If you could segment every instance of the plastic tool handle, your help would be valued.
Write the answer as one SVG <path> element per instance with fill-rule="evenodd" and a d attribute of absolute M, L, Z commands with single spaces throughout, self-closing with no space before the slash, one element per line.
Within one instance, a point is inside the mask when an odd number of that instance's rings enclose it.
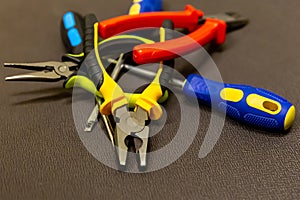
<path fill-rule="evenodd" d="M 85 24 L 84 27 L 84 36 L 85 34 L 84 41 L 84 54 L 87 55 L 94 49 L 94 24 L 98 22 L 96 15 L 91 13 L 91 14 L 86 15 L 84 19 Z"/>
<path fill-rule="evenodd" d="M 289 102 L 283 98 L 271 92 L 266 90 L 245 85 L 229 84 L 225 84 L 206 79 L 199 75 L 193 74 L 188 77 L 183 89 L 184 93 L 188 95 L 196 95 L 201 102 L 208 105 L 215 104 L 219 110 L 226 113 L 230 117 L 244 123 L 269 130 L 278 131 L 285 131 L 291 127 L 295 118 L 295 107 Z"/>
<path fill-rule="evenodd" d="M 84 19 L 85 23 L 84 30 L 85 34 L 84 43 L 84 52 L 86 56 L 85 62 L 83 62 L 87 70 L 88 75 L 95 85 L 99 88 L 103 81 L 103 74 L 100 68 L 99 69 L 98 63 L 96 59 L 94 54 L 89 54 L 94 48 L 94 24 L 98 21 L 96 16 L 93 14 L 87 14 Z"/>
<path fill-rule="evenodd" d="M 133 15 L 146 12 L 150 12 L 161 11 L 162 9 L 162 0 L 133 0 L 132 3 L 132 4 L 129 10 L 129 15 Z"/>
<path fill-rule="evenodd" d="M 128 30 L 144 27 L 160 27 L 165 19 L 169 19 L 173 21 L 175 28 L 186 28 L 190 31 L 194 31 L 198 26 L 199 18 L 203 18 L 203 12 L 194 8 L 190 5 L 187 5 L 184 11 L 172 12 L 152 12 L 142 13 L 138 15 L 125 15 L 109 19 L 99 22 L 99 36 L 105 39 Z"/>
<path fill-rule="evenodd" d="M 73 11 L 68 11 L 63 15 L 61 25 L 61 37 L 65 47 L 68 53 L 74 54 L 78 54 L 83 52 L 83 47 L 84 27 L 84 21 L 83 17 L 79 14 Z"/>
<path fill-rule="evenodd" d="M 109 53 L 114 51 L 113 55 L 118 56 L 118 54 L 124 51 L 124 49 L 131 49 L 135 46 L 143 43 L 147 43 L 154 42 L 140 37 L 134 36 L 122 35 L 124 36 L 116 36 L 106 40 L 104 40 L 100 43 L 98 48 L 100 52 L 107 52 Z M 103 81 L 102 71 L 101 70 L 96 59 L 94 52 L 89 54 L 88 54 L 83 63 L 82 61 L 81 67 L 82 67 L 88 70 L 87 71 L 89 77 L 94 83 L 97 87 L 97 89 L 99 89 Z M 120 52 L 116 52 L 116 48 L 120 50 Z"/>
<path fill-rule="evenodd" d="M 226 29 L 227 25 L 224 21 L 215 19 L 206 19 L 203 25 L 196 30 L 189 34 L 185 36 L 164 42 L 159 42 L 152 44 L 144 44 L 136 46 L 133 51 L 133 58 L 136 63 L 141 64 L 156 62 L 163 60 L 174 59 L 180 55 L 184 55 L 194 50 L 199 48 L 200 45 L 203 46 L 213 41 L 214 42 L 219 45 L 224 44 L 226 37 Z"/>

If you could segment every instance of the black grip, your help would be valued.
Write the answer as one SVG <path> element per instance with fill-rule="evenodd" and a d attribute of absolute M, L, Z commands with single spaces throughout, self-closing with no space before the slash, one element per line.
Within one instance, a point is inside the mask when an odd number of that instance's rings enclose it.
<path fill-rule="evenodd" d="M 97 17 L 93 14 L 87 14 L 84 18 L 85 25 L 84 28 L 85 37 L 84 38 L 84 53 L 86 57 L 84 62 L 82 64 L 82 68 L 83 66 L 86 70 L 89 77 L 93 82 L 97 88 L 98 89 L 100 88 L 103 81 L 103 74 L 101 69 L 99 65 L 98 64 L 95 54 L 95 52 L 90 53 L 94 48 L 94 24 L 98 22 Z"/>
<path fill-rule="evenodd" d="M 97 88 L 98 89 L 100 88 L 103 81 L 103 74 L 101 69 L 95 56 L 94 52 L 93 52 L 89 54 L 88 54 L 85 59 L 83 63 L 82 64 L 83 69 L 86 69 L 88 76 L 93 82 Z"/>
<path fill-rule="evenodd" d="M 78 54 L 83 52 L 83 48 L 84 30 L 84 19 L 79 13 L 72 11 L 67 11 L 63 16 L 61 22 L 60 31 L 62 40 L 68 54 L 69 53 L 74 54 Z"/>
<path fill-rule="evenodd" d="M 175 62 L 173 58 L 172 60 L 169 60 L 163 61 L 163 65 L 167 66 L 169 67 L 163 67 L 163 70 L 160 76 L 160 82 L 163 92 L 164 93 L 167 88 L 165 87 L 169 84 L 169 80 L 171 80 L 173 75 L 173 70 Z M 162 25 L 163 28 L 165 28 L 165 40 L 170 40 L 174 38 L 173 33 L 174 35 L 174 24 L 172 20 L 165 19 Z"/>
<path fill-rule="evenodd" d="M 98 22 L 97 18 L 95 14 L 87 14 L 84 19 L 85 23 L 84 34 L 85 35 L 84 40 L 84 51 L 85 55 L 86 55 L 91 52 L 94 48 L 94 24 Z"/>

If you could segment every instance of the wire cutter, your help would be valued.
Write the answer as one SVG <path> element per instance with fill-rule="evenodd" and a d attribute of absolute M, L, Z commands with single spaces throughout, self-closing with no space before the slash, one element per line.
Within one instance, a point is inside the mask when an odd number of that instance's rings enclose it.
<path fill-rule="evenodd" d="M 226 31 L 229 32 L 240 28 L 244 26 L 248 23 L 248 19 L 245 18 L 236 13 L 230 12 L 215 15 L 205 16 L 203 12 L 194 8 L 194 7 L 187 4 L 184 11 L 171 12 L 167 11 L 161 12 L 156 12 L 142 13 L 138 15 L 125 15 L 105 20 L 98 23 L 99 25 L 98 29 L 101 38 L 105 39 L 129 30 L 148 27 L 160 27 L 164 20 L 167 19 L 172 20 L 174 24 L 174 28 L 182 28 L 187 29 L 190 33 L 187 35 L 162 42 L 157 42 L 153 44 L 144 44 L 138 45 L 133 48 L 133 58 L 136 63 L 141 64 L 159 62 L 163 60 L 170 60 L 199 48 L 199 44 L 203 46 L 213 41 L 219 45 L 224 44 L 226 36 Z"/>
<path fill-rule="evenodd" d="M 147 119 L 156 120 L 161 118 L 163 112 L 157 101 L 164 95 L 160 83 L 160 78 L 163 68 L 163 64 L 161 63 L 155 78 L 151 83 L 139 96 L 135 103 L 135 107 L 134 111 L 129 111 L 128 108 L 129 103 L 123 90 L 112 78 L 106 71 L 100 58 L 98 47 L 98 25 L 97 22 L 94 26 L 94 38 L 95 56 L 98 64 L 90 65 L 88 69 L 89 75 L 92 76 L 95 74 L 102 74 L 102 78 L 97 80 L 92 79 L 95 85 L 103 96 L 104 100 L 100 106 L 100 110 L 101 114 L 109 115 L 113 114 L 116 123 L 115 136 L 120 167 L 125 167 L 126 163 L 128 146 L 125 141 L 128 136 L 138 137 L 143 143 L 135 149 L 139 156 L 139 166 L 143 169 L 146 165 L 146 157 L 149 133 L 149 128 L 146 124 Z M 165 29 L 161 27 L 161 41 L 164 41 Z M 87 61 L 91 58 L 88 55 Z"/>

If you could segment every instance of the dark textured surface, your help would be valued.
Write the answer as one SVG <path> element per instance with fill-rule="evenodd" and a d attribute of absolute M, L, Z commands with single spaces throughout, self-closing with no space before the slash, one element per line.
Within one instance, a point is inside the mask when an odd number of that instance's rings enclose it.
<path fill-rule="evenodd" d="M 21 73 L 17 70 L 0 68 L 1 133 L 0 138 L 0 199 L 119 199 L 183 199 L 300 199 L 300 154 L 299 117 L 295 123 L 293 129 L 286 136 L 273 136 L 262 131 L 247 127 L 227 119 L 220 139 L 211 154 L 203 159 L 198 158 L 199 149 L 203 139 L 203 133 L 209 120 L 209 109 L 203 109 L 201 126 L 196 139 L 186 153 L 173 164 L 159 171 L 146 174 L 129 174 L 116 171 L 105 166 L 96 160 L 85 148 L 76 133 L 72 116 L 71 93 L 61 89 L 62 83 L 4 83 L 4 76 Z M 225 82 L 250 84 L 271 90 L 285 97 L 299 107 L 300 83 L 299 34 L 300 2 L 296 0 L 284 1 L 280 0 L 266 1 L 215 0 L 191 1 L 167 0 L 165 4 L 165 10 L 182 10 L 186 3 L 190 3 L 208 13 L 232 10 L 237 11 L 250 18 L 252 22 L 244 29 L 229 35 L 222 52 L 216 52 L 212 56 L 219 68 Z M 126 12 L 130 1 L 105 1 L 101 0 L 73 1 L 51 0 L 53 1 L 11 0 L 1 2 L 0 15 L 1 32 L 0 36 L 1 48 L 0 63 L 11 61 L 32 61 L 57 60 L 64 51 L 59 34 L 59 23 L 61 15 L 68 9 L 76 10 L 81 13 L 95 12 L 99 19 L 104 19 Z M 170 135 L 173 126 L 171 121 L 165 134 Z M 169 105 L 169 109 L 176 109 Z"/>

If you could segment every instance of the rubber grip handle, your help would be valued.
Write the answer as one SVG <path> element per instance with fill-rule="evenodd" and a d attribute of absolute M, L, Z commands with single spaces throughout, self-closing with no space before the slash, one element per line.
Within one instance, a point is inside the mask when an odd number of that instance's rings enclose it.
<path fill-rule="evenodd" d="M 282 132 L 289 129 L 293 124 L 295 117 L 295 107 L 285 99 L 269 91 L 263 89 L 245 85 L 231 84 L 225 84 L 206 79 L 199 75 L 193 74 L 188 77 L 186 83 L 184 86 L 183 91 L 186 95 L 193 96 L 195 95 L 201 102 L 207 105 L 215 105 L 219 111 L 225 112 L 230 117 L 246 124 L 269 130 Z"/>
<path fill-rule="evenodd" d="M 94 24 L 98 22 L 96 15 L 91 13 L 92 14 L 87 14 L 84 19 L 85 23 L 84 36 L 85 34 L 84 43 L 84 52 L 86 56 L 89 53 L 94 49 Z"/>
<path fill-rule="evenodd" d="M 63 16 L 61 22 L 60 31 L 62 40 L 67 52 L 73 54 L 78 54 L 83 52 L 83 48 L 84 28 L 84 19 L 79 13 L 72 11 L 67 11 Z"/>
<path fill-rule="evenodd" d="M 187 5 L 184 11 L 172 12 L 152 12 L 142 13 L 138 15 L 125 15 L 113 18 L 99 22 L 99 36 L 105 39 L 128 30 L 139 28 L 148 27 L 160 27 L 165 19 L 169 19 L 173 21 L 175 28 L 185 28 L 191 31 L 195 30 L 198 26 L 199 18 L 203 18 L 203 12 L 194 8 L 193 6 Z"/>
<path fill-rule="evenodd" d="M 97 60 L 95 56 L 95 53 L 90 53 L 94 48 L 94 24 L 98 21 L 96 16 L 93 14 L 89 14 L 84 17 L 85 24 L 84 33 L 85 31 L 84 46 L 84 53 L 86 56 L 85 60 L 82 65 L 87 71 L 87 73 L 89 77 L 98 89 L 99 89 L 103 82 L 103 73 L 101 69 L 98 64 Z"/>
<path fill-rule="evenodd" d="M 110 41 L 101 43 L 98 47 L 99 51 L 102 52 L 106 52 L 110 53 L 114 51 L 114 55 L 117 56 L 125 50 L 134 48 L 132 47 L 134 46 L 143 43 L 143 41 L 135 38 L 123 38 L 121 37 L 117 39 L 111 39 Z M 84 62 L 82 62 L 81 67 L 84 67 L 81 69 L 86 69 L 88 75 L 97 87 L 98 90 L 101 86 L 103 82 L 103 74 L 100 67 L 99 66 L 94 52 L 91 53 L 87 54 L 87 55 Z M 120 50 L 120 52 L 116 52 L 116 49 Z M 102 54 L 102 56 L 106 56 L 104 55 Z"/>
<path fill-rule="evenodd" d="M 129 15 L 133 15 L 142 13 L 146 12 L 150 12 L 161 11 L 162 9 L 162 0 L 142 0 L 138 1 L 134 0 L 132 2 L 132 4 L 129 9 Z"/>
<path fill-rule="evenodd" d="M 139 45 L 134 47 L 133 52 L 133 58 L 136 63 L 141 64 L 156 62 L 163 60 L 168 60 L 176 58 L 180 56 L 180 55 L 184 55 L 192 51 L 213 41 L 217 44 L 220 45 L 224 43 L 226 38 L 226 24 L 224 21 L 215 19 L 206 19 L 203 25 L 193 32 L 185 36 L 163 42 L 159 42 L 152 44 L 145 44 Z"/>
<path fill-rule="evenodd" d="M 91 53 L 87 55 L 84 61 L 81 66 L 84 69 L 86 69 L 89 79 L 90 78 L 97 88 L 98 89 L 100 88 L 103 82 L 103 73 L 99 66 L 96 58 L 94 54 L 95 53 Z"/>

